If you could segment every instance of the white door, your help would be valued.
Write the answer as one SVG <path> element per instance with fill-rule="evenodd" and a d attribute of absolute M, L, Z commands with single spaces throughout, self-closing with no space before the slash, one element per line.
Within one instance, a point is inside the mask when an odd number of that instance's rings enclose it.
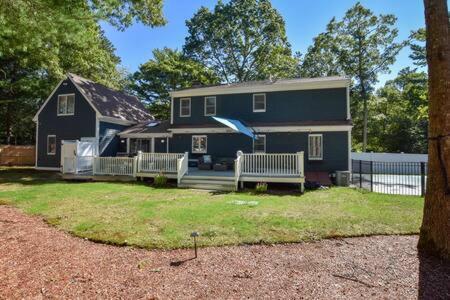
<path fill-rule="evenodd" d="M 61 150 L 61 164 L 63 173 L 75 173 L 76 169 L 75 163 L 76 157 L 76 153 L 77 143 L 74 141 L 62 141 Z"/>

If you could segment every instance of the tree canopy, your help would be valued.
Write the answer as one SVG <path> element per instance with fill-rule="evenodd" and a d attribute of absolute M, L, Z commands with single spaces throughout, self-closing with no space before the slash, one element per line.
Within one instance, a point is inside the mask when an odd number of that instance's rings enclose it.
<path fill-rule="evenodd" d="M 140 12 L 136 10 L 161 1 L 95 1 L 5 0 L 0 3 L 0 142 L 32 143 L 34 136 L 34 125 L 31 118 L 59 80 L 68 72 L 72 72 L 114 88 L 121 88 L 122 74 L 117 67 L 121 60 L 114 54 L 115 48 L 104 35 L 97 21 L 101 18 L 111 21 L 115 26 L 127 26 L 134 20 L 139 20 L 146 24 L 158 25 L 160 21 L 152 20 L 148 12 Z"/>
<path fill-rule="evenodd" d="M 187 23 L 188 31 L 183 50 L 186 55 L 195 60 L 205 64 L 216 72 L 224 82 L 239 82 L 258 79 L 265 79 L 271 77 L 292 77 L 295 71 L 295 60 L 292 56 L 290 44 L 288 43 L 283 18 L 268 0 L 232 0 L 225 4 L 220 0 L 212 12 L 203 6 Z"/>
<path fill-rule="evenodd" d="M 152 114 L 159 119 L 168 119 L 170 116 L 170 101 L 169 92 L 177 89 L 190 87 L 194 84 L 211 84 L 218 83 L 219 79 L 214 72 L 198 62 L 186 57 L 179 51 L 168 48 L 156 49 L 153 52 L 153 58 L 140 66 L 138 71 L 133 74 L 131 87 L 129 88 L 136 93 L 138 97 L 144 100 L 148 106 Z"/>
<path fill-rule="evenodd" d="M 399 51 L 405 46 L 407 42 L 396 42 L 398 31 L 396 27 L 396 16 L 389 14 L 375 16 L 372 11 L 364 7 L 358 2 L 346 12 L 345 16 L 339 21 L 334 18 L 328 23 L 326 31 L 314 39 L 314 43 L 308 50 L 302 63 L 300 75 L 306 76 L 347 75 L 353 79 L 352 108 L 352 114 L 355 125 L 354 135 L 362 145 L 364 151 L 367 145 L 367 139 L 368 101 L 380 74 L 389 72 L 389 66 L 393 64 Z"/>
<path fill-rule="evenodd" d="M 369 103 L 370 111 L 368 128 L 369 132 L 368 149 L 378 152 L 400 152 L 427 153 L 428 104 L 427 79 L 427 74 L 424 72 L 418 72 L 409 68 L 402 69 L 395 79 L 387 81 L 384 86 L 377 91 L 375 95 L 370 98 Z"/>

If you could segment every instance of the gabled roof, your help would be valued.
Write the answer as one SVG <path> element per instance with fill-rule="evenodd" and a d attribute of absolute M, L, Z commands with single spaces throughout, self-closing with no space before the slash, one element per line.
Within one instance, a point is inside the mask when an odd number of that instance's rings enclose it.
<path fill-rule="evenodd" d="M 170 92 L 170 97 L 179 97 L 200 96 L 209 95 L 230 94 L 245 93 L 266 92 L 277 91 L 300 90 L 314 89 L 348 87 L 350 83 L 350 79 L 344 76 L 332 76 L 328 77 L 308 78 L 277 79 L 271 80 L 248 81 L 244 82 L 205 86 L 201 86 L 182 89 Z"/>
<path fill-rule="evenodd" d="M 103 85 L 81 77 L 77 75 L 68 73 L 68 78 L 82 91 L 80 91 L 95 107 L 100 114 L 105 117 L 109 117 L 131 121 L 141 122 L 155 119 L 147 111 L 143 104 L 137 97 L 129 95 L 119 91 L 114 90 Z"/>
<path fill-rule="evenodd" d="M 114 90 L 103 85 L 74 74 L 69 73 L 67 77 L 76 87 L 101 117 L 112 118 L 114 119 L 136 123 L 142 122 L 154 119 L 137 97 L 129 95 L 119 91 Z M 34 121 L 42 109 L 52 96 L 61 83 L 61 81 L 34 117 Z"/>

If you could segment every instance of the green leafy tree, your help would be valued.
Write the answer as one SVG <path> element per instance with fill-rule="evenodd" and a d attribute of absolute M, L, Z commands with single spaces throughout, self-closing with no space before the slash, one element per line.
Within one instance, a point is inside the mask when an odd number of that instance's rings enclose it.
<path fill-rule="evenodd" d="M 309 46 L 307 51 L 298 69 L 298 75 L 301 77 L 320 77 L 329 76 L 342 75 L 343 71 L 336 53 L 335 54 L 333 43 L 335 42 L 329 32 L 321 33 L 313 39 L 313 45 Z"/>
<path fill-rule="evenodd" d="M 296 59 L 292 55 L 290 45 L 287 40 L 284 21 L 281 15 L 273 8 L 269 0 L 231 0 L 225 4 L 220 0 L 212 12 L 203 6 L 187 23 L 188 33 L 183 50 L 186 55 L 195 60 L 203 63 L 216 71 L 224 82 L 239 82 L 258 79 L 265 79 L 271 77 L 291 77 L 295 72 Z"/>
<path fill-rule="evenodd" d="M 201 84 L 213 84 L 218 83 L 219 79 L 214 72 L 214 71 L 195 61 L 184 56 L 180 51 L 165 48 L 163 49 L 157 49 L 153 51 L 153 58 L 139 67 L 139 71 L 135 72 L 132 78 L 131 90 L 148 105 L 149 109 L 153 115 L 159 119 L 168 119 L 170 116 L 170 99 L 169 92 L 177 89 L 191 87 L 194 83 Z"/>
<path fill-rule="evenodd" d="M 388 152 L 427 153 L 428 101 L 427 73 L 423 72 L 417 72 L 409 68 L 405 68 L 399 72 L 398 76 L 393 80 L 387 81 L 384 86 L 377 91 L 376 96 L 373 96 L 369 102 L 370 111 L 369 118 L 369 133 L 371 133 L 368 143 L 368 148 L 373 151 Z"/>
<path fill-rule="evenodd" d="M 123 27 L 128 26 L 132 20 L 139 20 L 146 24 L 152 20 L 144 17 L 146 13 L 141 14 L 136 9 L 145 3 L 150 5 L 151 1 L 94 1 L 4 0 L 0 3 L 0 142 L 13 143 L 32 143 L 34 138 L 34 125 L 31 118 L 57 83 L 69 71 L 99 82 L 114 88 L 121 88 L 122 74 L 116 69 L 121 60 L 114 54 L 114 48 L 104 35 L 97 22 L 101 18 Z"/>
<path fill-rule="evenodd" d="M 148 26 L 161 26 L 167 24 L 162 12 L 163 4 L 163 0 L 97 0 L 85 1 L 81 1 L 89 6 L 90 10 L 98 19 L 105 20 L 120 29 L 124 29 L 132 24 L 136 21 Z"/>
<path fill-rule="evenodd" d="M 389 72 L 389 66 L 393 64 L 399 51 L 405 46 L 406 42 L 396 42 L 398 31 L 395 26 L 397 18 L 390 14 L 375 16 L 372 11 L 357 3 L 347 11 L 342 20 L 338 21 L 334 18 L 328 23 L 326 32 L 321 34 L 314 40 L 314 44 L 306 54 L 301 69 L 304 65 L 304 75 L 322 75 L 345 74 L 353 78 L 352 99 L 352 114 L 355 124 L 355 135 L 362 143 L 362 151 L 366 150 L 367 144 L 368 102 L 374 90 L 374 86 L 378 79 L 379 74 Z"/>
<path fill-rule="evenodd" d="M 412 33 L 410 37 L 412 41 L 410 44 L 411 52 L 410 56 L 409 56 L 414 62 L 414 64 L 420 67 L 425 67 L 427 63 L 426 60 L 426 49 L 425 45 L 426 37 L 426 32 L 425 28 L 421 28 L 416 31 Z"/>

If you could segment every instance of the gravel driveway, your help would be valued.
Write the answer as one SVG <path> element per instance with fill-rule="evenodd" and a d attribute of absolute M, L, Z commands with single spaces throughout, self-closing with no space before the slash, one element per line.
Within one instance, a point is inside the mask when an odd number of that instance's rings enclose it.
<path fill-rule="evenodd" d="M 198 258 L 191 260 L 193 250 L 153 251 L 104 245 L 76 238 L 47 225 L 40 218 L 28 216 L 11 207 L 0 205 L 0 297 L 5 299 L 34 297 L 101 298 L 224 298 L 375 298 L 417 299 L 419 294 L 424 298 L 450 298 L 450 265 L 430 258 L 419 257 L 416 250 L 417 236 L 382 236 L 328 240 L 319 242 L 268 246 L 264 245 L 224 247 L 215 247 L 200 249 Z"/>

